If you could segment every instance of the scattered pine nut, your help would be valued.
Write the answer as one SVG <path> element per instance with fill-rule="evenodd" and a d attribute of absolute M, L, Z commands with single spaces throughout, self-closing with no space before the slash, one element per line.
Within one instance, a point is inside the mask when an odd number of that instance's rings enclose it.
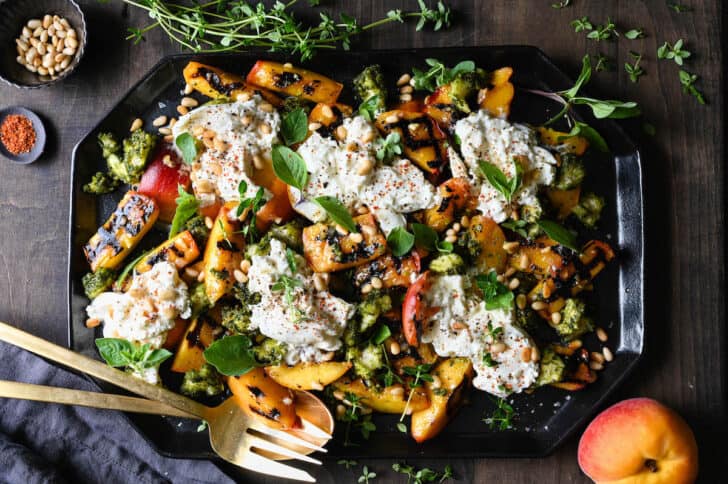
<path fill-rule="evenodd" d="M 130 132 L 133 132 L 139 129 L 143 126 L 143 122 L 141 118 L 137 118 L 135 119 L 134 119 L 130 127 Z"/>

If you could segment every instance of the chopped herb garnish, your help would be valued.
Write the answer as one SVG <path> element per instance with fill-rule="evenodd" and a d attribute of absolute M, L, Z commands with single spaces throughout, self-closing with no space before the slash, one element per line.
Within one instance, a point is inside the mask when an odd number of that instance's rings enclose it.
<path fill-rule="evenodd" d="M 496 405 L 496 407 L 490 416 L 483 419 L 484 422 L 488 425 L 491 430 L 507 430 L 512 428 L 512 420 L 514 417 L 514 409 L 504 398 L 493 398 L 491 399 Z"/>
<path fill-rule="evenodd" d="M 386 138 L 378 138 L 375 143 L 376 153 L 376 158 L 381 161 L 387 161 L 392 159 L 396 156 L 402 154 L 402 147 L 400 135 L 396 131 L 388 134 Z"/>
<path fill-rule="evenodd" d="M 487 275 L 481 274 L 476 277 L 476 283 L 482 292 L 485 303 L 488 310 L 503 309 L 507 309 L 511 308 L 514 297 L 512 292 L 503 284 L 498 281 L 495 270 L 491 270 Z"/>
<path fill-rule="evenodd" d="M 673 44 L 666 42 L 658 48 L 657 53 L 659 59 L 675 60 L 673 61 L 680 66 L 682 66 L 685 59 L 691 57 L 691 52 L 687 50 L 683 49 L 684 42 L 682 38 L 679 39 Z"/>

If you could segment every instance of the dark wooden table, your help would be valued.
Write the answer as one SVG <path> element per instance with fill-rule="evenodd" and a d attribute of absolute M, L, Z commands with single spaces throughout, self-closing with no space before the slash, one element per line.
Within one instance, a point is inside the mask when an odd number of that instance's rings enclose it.
<path fill-rule="evenodd" d="M 694 6 L 692 13 L 675 13 L 661 0 L 634 2 L 616 1 L 588 2 L 576 0 L 560 11 L 549 7 L 554 0 L 451 1 L 458 15 L 452 28 L 441 33 L 415 32 L 413 26 L 390 25 L 355 42 L 356 49 L 471 45 L 526 44 L 537 45 L 575 77 L 582 55 L 602 52 L 615 60 L 616 70 L 596 74 L 588 90 L 606 97 L 637 100 L 657 133 L 652 137 L 640 134 L 640 122 L 628 124 L 643 146 L 646 178 L 648 234 L 647 351 L 638 368 L 610 402 L 633 396 L 651 396 L 678 410 L 695 430 L 700 448 L 702 481 L 718 482 L 725 453 L 726 417 L 725 231 L 724 108 L 722 6 L 720 1 L 683 2 Z M 82 1 L 90 32 L 90 45 L 77 73 L 59 85 L 29 92 L 0 85 L 0 107 L 23 104 L 45 117 L 50 135 L 46 157 L 31 166 L 17 166 L 0 159 L 0 318 L 58 343 L 66 342 L 66 252 L 70 161 L 72 148 L 85 132 L 116 102 L 117 98 L 164 55 L 180 51 L 158 32 L 151 32 L 139 46 L 123 40 L 127 26 L 145 25 L 149 18 L 113 0 L 107 4 L 90 0 Z M 551 457 L 538 460 L 455 460 L 451 462 L 461 482 L 586 482 L 575 461 L 577 435 Z M 692 54 L 685 68 L 702 76 L 698 84 L 707 96 L 707 107 L 681 92 L 676 64 L 656 59 L 657 46 L 683 38 Z M 644 27 L 646 39 L 596 43 L 573 31 L 568 22 L 586 14 L 595 23 L 604 23 L 610 16 L 621 30 Z M 347 10 L 362 21 L 381 17 L 389 8 L 414 6 L 415 1 L 325 2 L 351 4 Z M 630 82 L 622 67 L 630 49 L 645 53 L 642 63 L 647 73 L 637 85 Z M 320 472 L 320 482 L 355 482 L 359 474 L 332 463 Z M 391 472 L 391 461 L 364 462 L 380 475 L 376 482 L 405 482 Z M 445 462 L 412 459 L 413 465 L 443 468 Z M 722 444 L 710 445 L 722 435 Z"/>

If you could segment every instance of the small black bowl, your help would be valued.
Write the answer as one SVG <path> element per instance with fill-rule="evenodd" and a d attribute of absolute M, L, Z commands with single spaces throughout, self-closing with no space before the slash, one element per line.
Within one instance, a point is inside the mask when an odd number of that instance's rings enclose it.
<path fill-rule="evenodd" d="M 0 110 L 0 127 L 7 116 L 14 114 L 22 115 L 28 118 L 32 124 L 36 134 L 36 138 L 35 143 L 29 152 L 16 155 L 9 152 L 1 141 L 0 144 L 0 154 L 11 161 L 20 164 L 30 164 L 37 160 L 43 152 L 46 141 L 46 132 L 42 120 L 33 112 L 25 108 L 16 106 L 7 108 Z"/>
<path fill-rule="evenodd" d="M 87 33 L 84 15 L 77 3 L 73 0 L 0 0 L 0 79 L 15 87 L 27 89 L 47 86 L 58 82 L 69 75 L 77 66 L 84 52 L 87 38 Z M 16 60 L 18 55 L 15 39 L 19 37 L 23 28 L 30 19 L 42 19 L 45 14 L 56 15 L 67 19 L 76 32 L 79 45 L 69 67 L 54 79 L 44 78 L 36 73 L 30 72 Z"/>

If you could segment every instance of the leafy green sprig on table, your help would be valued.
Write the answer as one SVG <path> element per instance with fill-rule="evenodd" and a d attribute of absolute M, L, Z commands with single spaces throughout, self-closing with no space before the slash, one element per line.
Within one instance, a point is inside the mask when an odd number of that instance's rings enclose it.
<path fill-rule="evenodd" d="M 222 52 L 241 51 L 253 47 L 263 47 L 271 50 L 300 56 L 301 60 L 308 60 L 322 49 L 333 49 L 339 46 L 349 50 L 352 38 L 366 31 L 394 22 L 403 23 L 409 19 L 417 20 L 416 31 L 421 30 L 430 23 L 436 31 L 451 24 L 451 9 L 440 0 L 432 9 L 422 0 L 418 0 L 419 11 L 390 10 L 385 17 L 361 26 L 354 17 L 343 13 L 336 19 L 326 12 L 319 12 L 320 23 L 307 24 L 298 19 L 291 9 L 299 0 L 278 1 L 268 8 L 263 2 L 253 5 L 244 1 L 213 0 L 190 4 L 180 3 L 168 0 L 121 0 L 127 4 L 145 10 L 153 21 L 149 25 L 129 29 L 128 39 L 137 43 L 143 40 L 146 33 L 159 27 L 174 41 L 193 52 Z M 319 5 L 315 0 L 308 5 Z"/>
<path fill-rule="evenodd" d="M 350 392 L 345 392 L 344 399 L 346 404 L 346 409 L 343 415 L 338 418 L 346 423 L 344 446 L 348 446 L 353 445 L 350 439 L 350 434 L 352 425 L 356 426 L 364 439 L 368 439 L 371 433 L 376 430 L 376 425 L 371 420 L 371 414 L 362 414 L 363 407 L 358 396 Z"/>
<path fill-rule="evenodd" d="M 421 484 L 437 482 L 437 483 L 441 483 L 448 479 L 455 479 L 452 467 L 451 465 L 447 464 L 442 472 L 441 472 L 427 468 L 417 469 L 414 467 L 405 463 L 392 463 L 392 469 L 396 472 L 406 475 L 408 478 L 407 484 Z"/>
<path fill-rule="evenodd" d="M 629 55 L 634 59 L 634 63 L 625 62 L 624 67 L 629 76 L 630 82 L 637 83 L 642 75 L 644 75 L 644 70 L 640 67 L 640 63 L 642 59 L 642 54 L 637 53 L 633 51 L 629 51 Z"/>
<path fill-rule="evenodd" d="M 677 65 L 682 66 L 685 59 L 689 58 L 692 54 L 691 52 L 683 48 L 684 44 L 684 39 L 678 39 L 673 45 L 666 41 L 663 45 L 658 48 L 657 55 L 659 59 L 672 59 Z"/>
<path fill-rule="evenodd" d="M 679 72 L 679 77 L 683 92 L 691 95 L 696 98 L 699 103 L 704 105 L 706 102 L 703 93 L 696 88 L 694 84 L 697 80 L 699 76 L 696 75 L 682 69 Z"/>
<path fill-rule="evenodd" d="M 357 481 L 359 483 L 365 484 L 369 484 L 370 479 L 373 479 L 372 480 L 377 477 L 377 474 L 369 469 L 368 466 L 364 465 L 362 469 L 362 473 L 359 477 Z"/>
<path fill-rule="evenodd" d="M 571 111 L 574 105 L 587 105 L 597 119 L 621 119 L 639 116 L 641 112 L 636 102 L 631 101 L 603 100 L 579 95 L 579 90 L 588 83 L 592 73 L 591 61 L 589 55 L 585 55 L 582 60 L 582 70 L 573 87 L 567 90 L 555 92 L 549 92 L 537 90 L 526 90 L 534 94 L 540 95 L 560 103 L 563 107 L 560 112 L 544 123 L 544 127 L 550 125 L 565 117 L 572 128 L 567 136 L 581 136 L 589 140 L 593 146 L 602 151 L 608 151 L 608 146 L 604 139 L 596 130 L 585 123 L 578 121 L 572 116 Z"/>
<path fill-rule="evenodd" d="M 163 362 L 171 356 L 171 352 L 165 349 L 152 349 L 150 344 L 139 345 L 123 339 L 115 338 L 99 338 L 94 341 L 100 354 L 109 366 L 116 367 L 124 367 L 129 369 L 136 373 L 141 373 L 145 370 L 158 367 Z"/>
<path fill-rule="evenodd" d="M 433 378 L 430 372 L 433 366 L 432 364 L 418 364 L 417 366 L 411 367 L 407 366 L 402 368 L 404 374 L 414 377 L 413 380 L 408 382 L 409 389 L 410 389 L 408 398 L 404 409 L 397 424 L 398 431 L 405 433 L 407 429 L 405 424 L 403 422 L 404 418 L 408 411 L 411 400 L 415 389 L 422 386 L 423 382 L 433 382 Z"/>

